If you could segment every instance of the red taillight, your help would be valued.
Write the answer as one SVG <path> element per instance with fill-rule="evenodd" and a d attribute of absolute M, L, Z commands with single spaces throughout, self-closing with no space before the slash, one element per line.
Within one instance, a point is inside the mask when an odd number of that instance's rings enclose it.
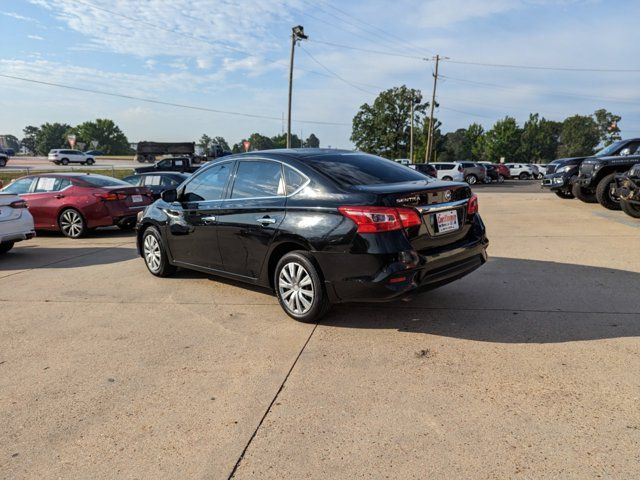
<path fill-rule="evenodd" d="M 26 201 L 22 200 L 18 200 L 11 203 L 9 205 L 10 208 L 18 209 L 23 208 L 28 208 L 28 205 Z"/>
<path fill-rule="evenodd" d="M 420 218 L 418 214 L 415 210 L 408 208 L 398 208 L 365 206 L 345 206 L 337 208 L 341 214 L 350 219 L 356 223 L 358 233 L 374 233 L 398 230 L 421 224 Z"/>
<path fill-rule="evenodd" d="M 127 197 L 127 195 L 123 193 L 113 193 L 110 192 L 106 193 L 94 193 L 94 196 L 104 201 L 110 201 L 125 200 Z"/>
<path fill-rule="evenodd" d="M 470 198 L 467 205 L 467 213 L 468 215 L 472 215 L 478 212 L 479 207 L 478 202 L 478 198 L 476 194 L 473 194 Z"/>

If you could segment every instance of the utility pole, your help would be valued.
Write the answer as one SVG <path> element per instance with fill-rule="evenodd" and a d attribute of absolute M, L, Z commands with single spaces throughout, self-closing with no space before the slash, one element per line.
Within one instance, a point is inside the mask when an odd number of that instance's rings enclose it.
<path fill-rule="evenodd" d="M 432 99 L 430 107 L 430 114 L 428 135 L 427 142 L 427 146 L 425 154 L 425 163 L 429 163 L 431 157 L 431 153 L 433 146 L 433 137 L 434 133 L 433 122 L 435 103 L 437 83 L 438 77 L 438 71 L 440 56 L 436 54 L 435 59 L 435 72 L 433 76 L 434 78 L 432 95 Z"/>
<path fill-rule="evenodd" d="M 304 30 L 303 26 L 299 25 L 292 28 L 291 41 L 290 66 L 289 73 L 288 107 L 287 133 L 286 142 L 286 148 L 291 148 L 291 121 L 292 99 L 293 76 L 294 58 L 295 46 L 297 42 L 308 38 L 308 36 L 304 34 Z"/>
<path fill-rule="evenodd" d="M 414 100 L 412 96 L 411 101 L 411 105 L 410 112 L 411 110 L 410 129 L 410 160 L 413 165 L 414 161 L 414 108 Z"/>

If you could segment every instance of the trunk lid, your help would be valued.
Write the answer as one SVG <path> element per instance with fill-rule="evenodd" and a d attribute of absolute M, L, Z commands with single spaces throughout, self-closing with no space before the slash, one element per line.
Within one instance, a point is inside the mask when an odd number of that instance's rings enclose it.
<path fill-rule="evenodd" d="M 2 222 L 19 219 L 21 216 L 24 209 L 20 208 L 13 208 L 9 206 L 12 202 L 23 200 L 16 195 L 12 194 L 4 194 L 0 193 L 0 222 Z"/>
<path fill-rule="evenodd" d="M 153 195 L 151 191 L 145 187 L 133 186 L 115 186 L 111 187 L 104 187 L 100 189 L 108 194 L 114 194 L 123 197 L 116 200 L 111 200 L 106 203 L 113 205 L 118 205 L 127 209 L 135 209 L 146 206 L 153 202 Z"/>
<path fill-rule="evenodd" d="M 471 226 L 467 213 L 467 206 L 468 200 L 472 195 L 471 190 L 466 183 L 431 180 L 423 181 L 388 184 L 365 185 L 354 187 L 355 190 L 365 193 L 374 194 L 378 197 L 379 204 L 389 206 L 414 208 L 419 212 L 423 224 L 418 228 L 407 228 L 407 234 L 414 249 L 419 252 L 425 252 L 434 248 L 454 243 L 466 236 Z"/>

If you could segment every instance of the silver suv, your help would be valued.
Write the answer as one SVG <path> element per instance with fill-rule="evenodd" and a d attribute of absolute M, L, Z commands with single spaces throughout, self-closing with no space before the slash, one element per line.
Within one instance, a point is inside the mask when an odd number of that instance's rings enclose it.
<path fill-rule="evenodd" d="M 468 161 L 462 161 L 461 164 L 464 170 L 464 179 L 468 184 L 473 185 L 479 183 L 483 183 L 486 181 L 487 175 L 486 167 L 480 164 Z"/>
<path fill-rule="evenodd" d="M 78 150 L 72 150 L 54 149 L 49 152 L 47 159 L 57 165 L 67 165 L 71 163 L 79 163 L 83 165 L 92 165 L 95 163 L 95 159 L 91 156 L 87 155 L 83 152 Z"/>

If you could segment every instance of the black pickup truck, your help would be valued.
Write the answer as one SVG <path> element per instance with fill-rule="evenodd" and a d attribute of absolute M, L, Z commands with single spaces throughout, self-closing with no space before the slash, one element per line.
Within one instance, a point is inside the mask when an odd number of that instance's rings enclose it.
<path fill-rule="evenodd" d="M 624 152 L 629 154 L 624 155 L 605 157 L 595 157 L 587 159 L 581 164 L 576 182 L 573 191 L 577 198 L 584 201 L 594 203 L 593 198 L 604 207 L 611 210 L 619 210 L 621 209 L 615 186 L 615 179 L 616 175 L 626 172 L 634 165 L 640 162 L 640 144 Z"/>
<path fill-rule="evenodd" d="M 640 218 L 640 162 L 631 167 L 629 171 L 623 174 L 616 175 L 615 180 L 616 190 L 616 194 L 619 198 L 621 209 L 628 215 L 635 218 Z"/>
<path fill-rule="evenodd" d="M 185 173 L 194 173 L 201 165 L 194 165 L 192 159 L 189 157 L 174 157 L 163 159 L 150 166 L 134 168 L 135 174 L 159 171 L 169 171 Z"/>
<path fill-rule="evenodd" d="M 574 190 L 579 172 L 580 165 L 588 158 L 594 158 L 627 155 L 633 151 L 635 151 L 640 144 L 640 138 L 633 139 L 621 140 L 610 145 L 599 151 L 592 157 L 583 156 L 557 159 L 548 164 L 546 173 L 542 181 L 542 188 L 548 188 L 552 191 L 559 197 L 565 199 L 571 199 L 577 197 L 588 203 L 596 203 L 595 193 L 590 193 L 586 191 L 577 190 L 577 196 Z"/>

